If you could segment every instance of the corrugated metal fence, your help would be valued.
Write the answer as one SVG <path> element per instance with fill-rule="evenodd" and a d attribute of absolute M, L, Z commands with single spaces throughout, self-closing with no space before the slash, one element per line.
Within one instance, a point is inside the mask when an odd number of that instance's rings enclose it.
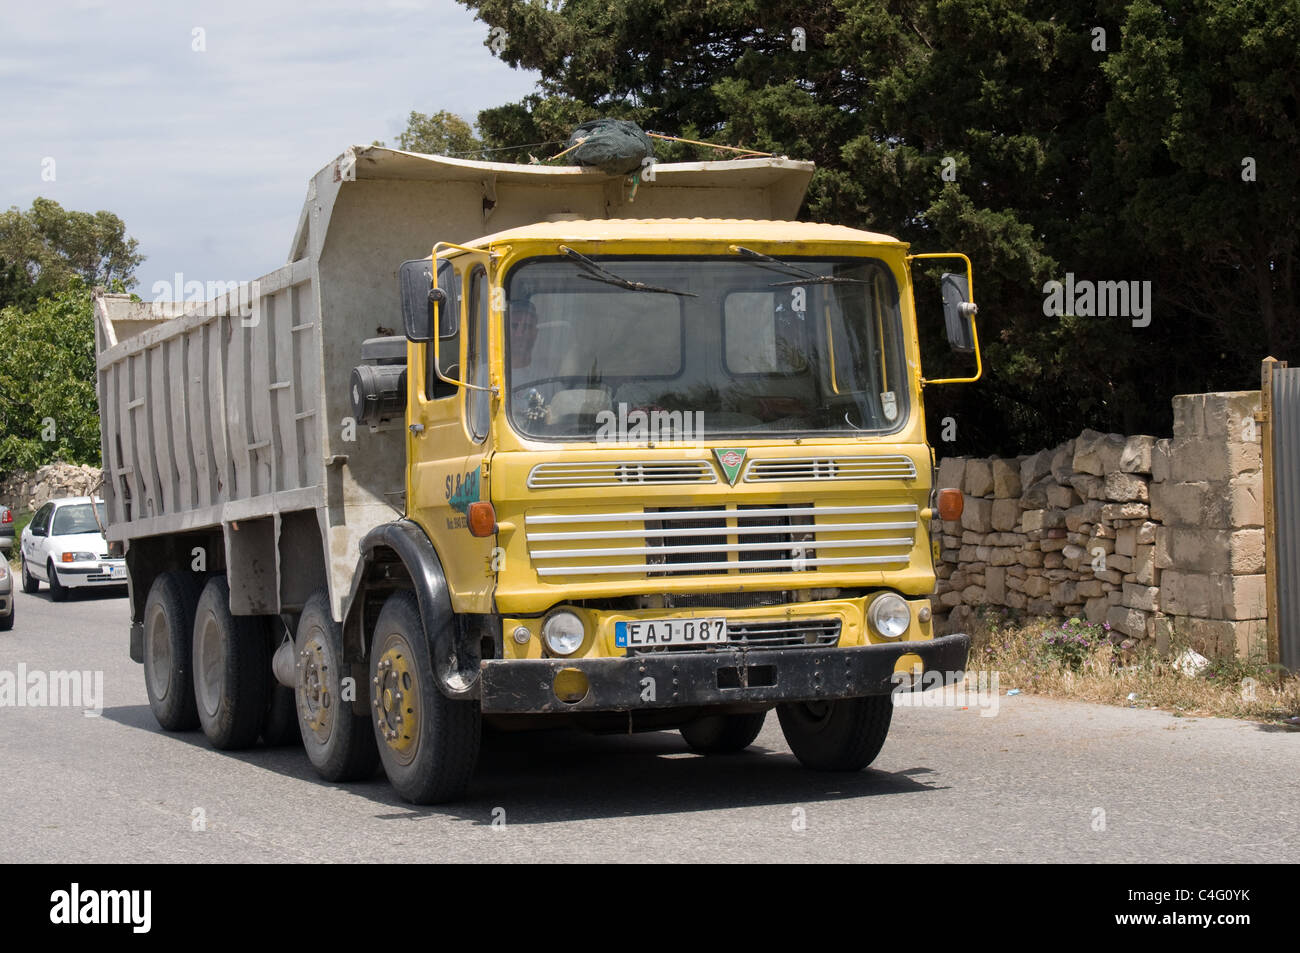
<path fill-rule="evenodd" d="M 1276 646 L 1276 659 L 1292 671 L 1300 670 L 1300 368 L 1289 368 L 1286 363 L 1269 359 L 1264 362 L 1262 374 L 1262 415 L 1266 425 L 1264 453 L 1267 533 L 1270 647 Z"/>

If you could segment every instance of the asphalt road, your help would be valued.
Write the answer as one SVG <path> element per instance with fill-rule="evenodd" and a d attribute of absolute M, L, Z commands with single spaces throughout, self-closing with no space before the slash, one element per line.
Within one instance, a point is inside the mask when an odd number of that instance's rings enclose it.
<path fill-rule="evenodd" d="M 53 605 L 44 589 L 36 596 L 18 594 L 16 629 L 0 635 L 0 672 L 73 670 L 103 671 L 103 713 L 96 718 L 70 707 L 0 707 L 0 862 L 632 861 L 1097 862 L 1300 862 L 1300 802 L 1296 797 L 1300 734 L 1230 720 L 1177 718 L 1161 713 L 1017 696 L 1001 698 L 996 717 L 941 706 L 898 709 L 886 748 L 871 769 L 852 776 L 804 772 L 788 751 L 773 714 L 751 753 L 719 759 L 693 755 L 676 732 L 595 737 L 566 732 L 545 733 L 485 751 L 468 801 L 454 805 L 417 809 L 398 800 L 382 778 L 347 786 L 322 783 L 296 747 L 217 753 L 200 733 L 170 734 L 160 731 L 148 707 L 141 668 L 127 658 L 127 607 L 125 598 L 96 594 Z"/>

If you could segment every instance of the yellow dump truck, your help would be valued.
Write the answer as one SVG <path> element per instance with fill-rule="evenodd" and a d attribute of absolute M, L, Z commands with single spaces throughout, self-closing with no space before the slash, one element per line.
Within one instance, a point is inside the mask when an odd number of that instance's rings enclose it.
<path fill-rule="evenodd" d="M 677 730 L 701 754 L 739 751 L 752 743 L 773 707 L 793 754 L 810 769 L 859 770 L 878 754 L 890 725 L 895 671 L 963 669 L 969 638 L 932 633 L 930 520 L 960 514 L 960 493 L 933 490 L 908 246 L 882 234 L 794 221 L 813 166 L 780 158 L 656 165 L 638 181 L 588 168 L 496 165 L 356 146 L 313 177 L 287 265 L 249 285 L 220 284 L 176 309 L 103 293 L 96 295 L 98 374 L 109 541 L 125 549 L 131 588 L 131 658 L 143 664 L 151 709 L 166 730 L 201 728 L 219 749 L 301 737 L 313 766 L 330 781 L 370 777 L 379 762 L 402 798 L 424 804 L 462 797 L 474 772 L 484 723 L 501 732 L 564 723 L 598 731 Z M 968 261 L 943 278 L 943 301 L 923 310 L 923 321 L 944 313 L 952 346 L 978 356 Z"/>

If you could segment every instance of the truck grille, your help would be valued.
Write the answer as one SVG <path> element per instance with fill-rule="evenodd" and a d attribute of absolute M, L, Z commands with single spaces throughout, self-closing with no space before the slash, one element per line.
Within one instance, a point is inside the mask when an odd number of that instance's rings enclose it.
<path fill-rule="evenodd" d="M 918 507 L 913 504 L 854 505 L 772 504 L 742 507 L 726 506 L 629 509 L 619 511 L 526 515 L 525 534 L 530 558 L 541 579 L 561 581 L 579 577 L 628 577 L 644 579 L 736 573 L 813 571 L 826 565 L 868 569 L 902 567 L 909 562 L 918 524 Z"/>
<path fill-rule="evenodd" d="M 682 461 L 608 461 L 537 464 L 530 472 L 527 485 L 530 489 L 575 488 L 635 484 L 712 484 L 718 481 L 713 467 L 705 460 Z"/>
<path fill-rule="evenodd" d="M 749 620 L 728 622 L 728 642 L 710 646 L 682 645 L 632 649 L 629 653 L 634 655 L 660 653 L 733 651 L 738 648 L 755 649 L 833 647 L 839 643 L 841 624 L 840 619 L 797 619 L 793 620 Z"/>
<path fill-rule="evenodd" d="M 879 455 L 830 458 L 755 459 L 748 464 L 743 477 L 743 482 L 796 482 L 838 480 L 858 480 L 915 479 L 917 475 L 916 467 L 910 457 L 903 455 Z"/>

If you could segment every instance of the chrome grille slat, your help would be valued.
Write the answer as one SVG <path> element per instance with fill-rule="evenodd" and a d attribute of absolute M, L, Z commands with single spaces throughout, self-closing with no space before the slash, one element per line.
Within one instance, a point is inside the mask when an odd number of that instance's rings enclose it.
<path fill-rule="evenodd" d="M 526 484 L 532 489 L 593 487 L 600 486 L 655 484 L 712 484 L 717 482 L 716 469 L 706 460 L 684 461 L 602 461 L 587 463 L 542 463 L 532 467 Z"/>
<path fill-rule="evenodd" d="M 851 567 L 861 570 L 906 566 L 910 561 L 919 526 L 919 508 L 916 504 L 825 505 L 797 502 L 788 505 L 770 504 L 666 508 L 571 514 L 528 513 L 523 520 L 529 557 L 544 582 L 574 577 L 621 577 L 643 580 L 697 576 L 815 572 L 822 568 Z"/>
<path fill-rule="evenodd" d="M 748 463 L 742 477 L 743 482 L 792 482 L 801 481 L 915 479 L 917 472 L 914 462 L 907 455 L 854 456 L 853 457 L 754 459 Z"/>

